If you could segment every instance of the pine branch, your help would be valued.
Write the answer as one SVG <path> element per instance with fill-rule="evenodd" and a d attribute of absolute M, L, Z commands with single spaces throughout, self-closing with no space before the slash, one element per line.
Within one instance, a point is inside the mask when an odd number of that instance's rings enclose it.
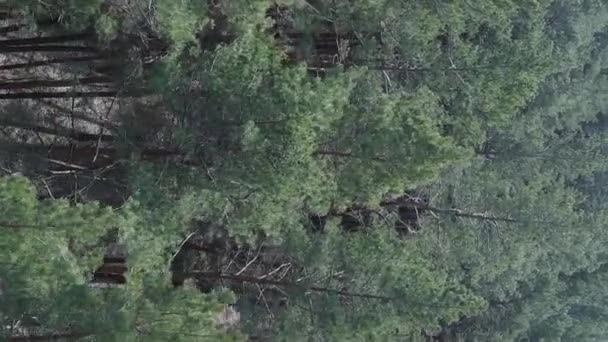
<path fill-rule="evenodd" d="M 322 293 L 333 294 L 349 297 L 372 299 L 386 301 L 394 300 L 397 298 L 385 296 L 365 293 L 359 293 L 335 289 L 315 286 L 309 286 L 283 281 L 276 281 L 265 278 L 259 278 L 247 276 L 237 275 L 220 274 L 211 272 L 192 272 L 185 275 L 188 276 L 202 276 L 202 277 L 235 281 L 243 283 L 250 283 L 260 285 L 272 285 L 287 288 L 294 288 L 306 291 L 310 291 Z"/>
<path fill-rule="evenodd" d="M 441 214 L 452 215 L 458 217 L 469 218 L 477 220 L 481 220 L 498 222 L 517 223 L 532 223 L 551 224 L 555 224 L 555 222 L 540 220 L 525 220 L 504 216 L 498 216 L 481 213 L 469 212 L 455 208 L 439 208 L 424 204 L 413 203 L 412 201 L 399 199 L 380 202 L 382 206 L 397 205 L 403 207 L 421 211 L 425 211 Z"/>
<path fill-rule="evenodd" d="M 0 228 L 15 230 L 28 229 L 41 229 L 54 228 L 51 226 L 36 225 L 20 224 L 21 223 L 4 222 L 0 221 Z"/>
<path fill-rule="evenodd" d="M 386 162 L 387 160 L 383 158 L 379 157 L 373 157 L 369 158 L 361 156 L 355 155 L 349 152 L 332 151 L 326 150 L 321 150 L 321 149 L 314 152 L 314 155 L 331 156 L 345 158 L 363 159 L 367 159 L 380 162 Z"/>

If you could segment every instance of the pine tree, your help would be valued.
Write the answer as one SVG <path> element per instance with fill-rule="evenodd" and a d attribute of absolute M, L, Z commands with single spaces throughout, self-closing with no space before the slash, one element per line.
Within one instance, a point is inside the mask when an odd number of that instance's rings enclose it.
<path fill-rule="evenodd" d="M 116 212 L 93 203 L 84 205 L 71 205 L 65 200 L 37 201 L 33 186 L 22 177 L 5 177 L 0 180 L 0 197 L 3 219 L 0 223 L 2 239 L 1 288 L 0 299 L 2 306 L 0 313 L 3 337 L 9 341 L 69 339 L 124 340 L 168 340 L 189 341 L 233 339 L 214 326 L 214 319 L 222 307 L 217 296 L 201 294 L 198 290 L 175 290 L 161 277 L 152 274 L 142 277 L 133 276 L 126 288 L 101 288 L 89 286 L 92 273 L 105 252 L 104 240 L 113 230 L 122 229 L 135 222 L 133 212 Z"/>

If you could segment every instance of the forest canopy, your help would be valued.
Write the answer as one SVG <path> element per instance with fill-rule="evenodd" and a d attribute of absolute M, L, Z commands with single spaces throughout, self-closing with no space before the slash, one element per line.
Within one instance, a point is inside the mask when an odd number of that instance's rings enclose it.
<path fill-rule="evenodd" d="M 478 2 L 423 0 L 5 0 L 0 2 L 0 338 L 9 341 L 598 341 L 608 340 L 608 205 L 608 161 L 608 28 L 608 5 L 599 0 L 487 0 Z"/>

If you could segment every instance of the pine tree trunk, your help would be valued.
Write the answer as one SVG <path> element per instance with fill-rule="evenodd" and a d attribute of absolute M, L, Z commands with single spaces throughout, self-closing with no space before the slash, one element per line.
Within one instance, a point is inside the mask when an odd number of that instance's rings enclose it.
<path fill-rule="evenodd" d="M 81 46 L 59 45 L 35 45 L 15 46 L 9 45 L 11 46 L 0 46 L 0 54 L 5 53 L 11 53 L 34 52 L 71 52 L 75 53 L 80 52 L 98 52 L 97 48 L 88 46 Z"/>
<path fill-rule="evenodd" d="M 33 92 L 11 93 L 0 94 L 0 100 L 19 99 L 37 99 L 60 98 L 64 99 L 79 98 L 89 98 L 102 97 L 113 98 L 119 95 L 118 91 L 113 90 L 111 91 L 78 91 L 48 92 Z M 133 93 L 126 92 L 119 94 L 123 97 L 138 97 L 143 95 L 140 93 Z"/>
<path fill-rule="evenodd" d="M 52 135 L 69 139 L 80 142 L 95 142 L 99 141 L 104 142 L 110 142 L 114 140 L 113 136 L 104 134 L 100 135 L 75 131 L 61 127 L 62 128 L 53 128 L 41 126 L 29 123 L 15 121 L 4 119 L 0 119 L 0 126 L 30 130 L 34 132 Z"/>
<path fill-rule="evenodd" d="M 91 33 L 85 32 L 83 33 L 71 34 L 67 35 L 46 37 L 24 38 L 18 39 L 14 39 L 0 40 L 0 48 L 12 46 L 37 46 L 42 44 L 57 43 L 80 41 L 86 40 L 94 37 Z"/>
<path fill-rule="evenodd" d="M 108 120 L 96 119 L 90 117 L 84 113 L 76 112 L 68 108 L 63 107 L 51 101 L 41 99 L 36 102 L 38 102 L 54 109 L 61 113 L 70 118 L 81 120 L 88 123 L 93 124 L 115 132 L 118 128 L 113 123 Z"/>
<path fill-rule="evenodd" d="M 71 56 L 51 59 L 38 61 L 34 61 L 26 63 L 20 63 L 4 65 L 0 65 L 0 71 L 5 70 L 13 70 L 31 68 L 44 66 L 48 66 L 56 64 L 65 64 L 69 63 L 86 62 L 105 59 L 107 57 L 99 55 L 93 56 Z"/>
<path fill-rule="evenodd" d="M 26 25 L 18 24 L 13 24 L 15 25 L 10 25 L 2 27 L 0 27 L 0 35 L 4 35 L 9 33 L 16 32 L 22 29 Z"/>
<path fill-rule="evenodd" d="M 14 13 L 8 8 L 0 8 L 0 20 L 8 20 L 14 18 Z"/>
<path fill-rule="evenodd" d="M 389 206 L 394 205 L 417 210 L 421 212 L 427 211 L 439 214 L 443 214 L 452 215 L 457 217 L 468 218 L 477 220 L 513 223 L 538 223 L 549 224 L 553 222 L 537 220 L 530 221 L 512 218 L 507 216 L 498 216 L 482 213 L 468 212 L 460 209 L 452 208 L 439 208 L 423 204 L 415 203 L 411 201 L 397 199 L 399 200 L 385 201 L 380 204 L 383 206 Z"/>
<path fill-rule="evenodd" d="M 11 144 L 0 144 L 0 152 L 35 156 L 44 159 L 49 159 L 55 162 L 59 161 L 65 164 L 72 164 L 71 168 L 81 170 L 93 170 L 113 164 L 119 161 L 119 151 L 114 148 L 108 147 L 97 148 L 92 146 L 86 146 L 76 147 L 68 145 L 50 146 L 39 144 L 22 144 L 15 143 Z M 150 148 L 138 151 L 140 159 L 153 162 L 164 161 L 168 158 L 173 157 L 181 157 L 185 155 L 180 151 L 175 151 L 159 148 Z M 93 158 L 97 153 L 98 157 L 97 162 L 92 162 Z"/>
<path fill-rule="evenodd" d="M 93 77 L 88 77 L 77 79 L 49 80 L 32 80 L 22 81 L 4 82 L 0 82 L 0 89 L 12 90 L 17 89 L 28 89 L 32 88 L 53 87 L 66 87 L 82 85 L 105 83 L 110 83 L 114 81 L 110 78 L 105 76 L 95 76 Z"/>

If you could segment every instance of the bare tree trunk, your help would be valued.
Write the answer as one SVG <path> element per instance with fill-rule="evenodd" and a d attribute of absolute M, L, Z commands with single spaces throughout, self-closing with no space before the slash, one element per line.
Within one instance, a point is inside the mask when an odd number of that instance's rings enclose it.
<path fill-rule="evenodd" d="M 12 70 L 30 68 L 45 66 L 56 64 L 64 64 L 74 62 L 86 62 L 105 59 L 107 56 L 98 55 L 93 56 L 72 56 L 50 59 L 46 60 L 36 61 L 25 63 L 20 63 L 5 65 L 0 65 L 0 70 Z"/>
<path fill-rule="evenodd" d="M 14 13 L 10 10 L 12 9 L 0 9 L 0 20 L 6 20 L 14 18 Z"/>
<path fill-rule="evenodd" d="M 53 146 L 49 146 L 42 144 L 21 144 L 17 143 L 9 144 L 0 144 L 0 152 L 16 155 L 27 156 L 40 160 L 44 163 L 38 166 L 39 170 L 44 170 L 48 171 L 59 170 L 91 171 L 103 168 L 113 164 L 117 162 L 117 153 L 115 149 L 108 148 L 80 147 L 67 145 Z"/>
<path fill-rule="evenodd" d="M 92 33 L 85 32 L 83 33 L 79 33 L 66 35 L 46 37 L 25 38 L 17 39 L 0 40 L 0 47 L 11 46 L 29 46 L 52 43 L 60 43 L 86 40 L 94 37 Z"/>
<path fill-rule="evenodd" d="M 91 91 L 87 92 L 83 91 L 77 91 L 73 92 L 69 91 L 59 92 L 33 92 L 11 93 L 0 94 L 0 100 L 5 99 L 35 99 L 58 98 L 62 98 L 66 99 L 73 98 L 79 98 L 112 97 L 117 97 L 120 92 L 113 90 L 111 91 Z M 119 94 L 123 97 L 138 97 L 142 95 L 141 93 L 132 93 L 127 92 Z"/>
<path fill-rule="evenodd" d="M 16 32 L 22 29 L 22 28 L 26 26 L 22 24 L 13 24 L 15 25 L 10 25 L 2 27 L 0 27 L 0 35 L 4 35 L 8 33 Z"/>
<path fill-rule="evenodd" d="M 105 76 L 94 76 L 92 77 L 88 77 L 77 79 L 49 80 L 32 80 L 22 81 L 4 82 L 0 82 L 0 89 L 14 90 L 15 89 L 25 89 L 47 87 L 67 87 L 72 86 L 93 84 L 104 83 L 110 83 L 114 81 L 110 78 Z"/>
<path fill-rule="evenodd" d="M 9 45 L 11 46 L 0 46 L 0 53 L 10 53 L 33 52 L 98 52 L 97 48 L 88 46 L 81 46 L 59 45 L 37 45 L 15 46 Z"/>
<path fill-rule="evenodd" d="M 120 156 L 119 151 L 114 148 L 108 147 L 97 148 L 93 146 L 84 146 L 76 147 L 67 145 L 53 146 L 49 146 L 41 144 L 24 144 L 15 143 L 11 144 L 0 144 L 0 152 L 16 154 L 25 154 L 35 156 L 44 159 L 50 159 L 55 162 L 59 161 L 65 164 L 77 164 L 70 167 L 81 170 L 91 170 L 106 166 L 121 161 L 118 159 Z M 184 156 L 183 152 L 157 148 L 157 149 L 150 148 L 138 151 L 139 157 L 143 160 L 154 162 L 155 161 L 164 161 L 168 158 L 173 157 L 180 157 Z M 93 158 L 97 153 L 98 157 L 96 162 L 92 162 Z"/>
<path fill-rule="evenodd" d="M 0 119 L 0 126 L 10 127 L 30 130 L 34 132 L 52 135 L 69 139 L 80 142 L 95 142 L 99 141 L 104 142 L 110 142 L 114 140 L 114 136 L 102 134 L 100 135 L 74 131 L 63 127 L 59 128 L 60 127 L 53 128 L 41 126 L 30 123 L 21 122 L 12 120 Z"/>
<path fill-rule="evenodd" d="M 108 120 L 91 118 L 84 113 L 76 112 L 68 108 L 59 105 L 51 101 L 41 99 L 37 101 L 54 109 L 68 117 L 80 120 L 102 127 L 111 131 L 117 131 L 118 127 Z"/>

